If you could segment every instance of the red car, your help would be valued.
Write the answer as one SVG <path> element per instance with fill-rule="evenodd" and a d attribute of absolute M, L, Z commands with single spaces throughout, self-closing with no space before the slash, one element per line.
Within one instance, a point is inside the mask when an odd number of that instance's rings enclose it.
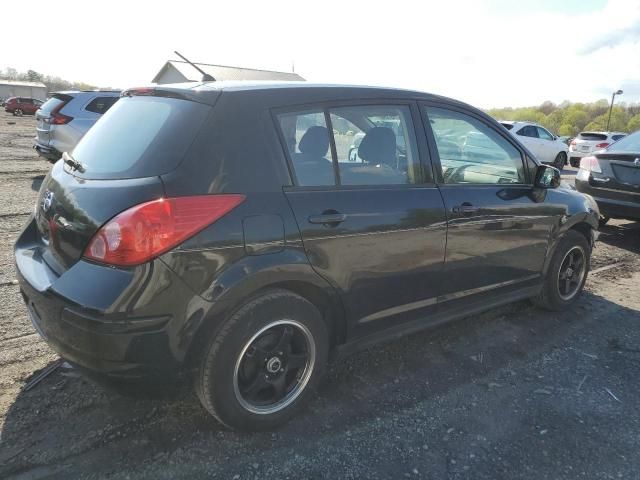
<path fill-rule="evenodd" d="M 22 97 L 9 97 L 4 103 L 5 111 L 12 113 L 17 116 L 21 116 L 24 114 L 35 114 L 38 109 L 42 106 L 43 102 L 37 99 Z"/>

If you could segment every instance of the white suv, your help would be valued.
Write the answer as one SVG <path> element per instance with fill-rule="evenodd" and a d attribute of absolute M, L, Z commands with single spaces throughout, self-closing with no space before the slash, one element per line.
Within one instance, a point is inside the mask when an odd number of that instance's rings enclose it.
<path fill-rule="evenodd" d="M 607 147 L 611 144 L 628 135 L 623 132 L 580 132 L 571 142 L 569 148 L 569 156 L 570 164 L 575 167 L 578 167 L 582 158 L 589 155 L 594 151 L 602 149 Z"/>
<path fill-rule="evenodd" d="M 568 155 L 568 146 L 562 141 L 543 127 L 534 123 L 526 122 L 500 121 L 501 124 L 534 154 L 539 161 L 552 165 L 561 171 L 567 161 Z"/>

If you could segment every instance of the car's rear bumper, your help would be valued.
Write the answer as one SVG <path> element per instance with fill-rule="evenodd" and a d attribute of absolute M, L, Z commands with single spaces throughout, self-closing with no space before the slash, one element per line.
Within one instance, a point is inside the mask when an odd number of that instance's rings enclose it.
<path fill-rule="evenodd" d="M 46 159 L 52 161 L 56 161 L 61 158 L 62 155 L 63 154 L 56 149 L 52 147 L 47 146 L 40 143 L 36 142 L 33 147 L 37 152 L 41 156 Z"/>
<path fill-rule="evenodd" d="M 155 261 L 138 270 L 121 270 L 94 264 L 80 260 L 59 277 L 49 266 L 43 257 L 39 248 L 29 240 L 35 227 L 31 221 L 16 243 L 15 256 L 19 286 L 33 326 L 46 342 L 64 358 L 85 369 L 104 376 L 122 378 L 157 377 L 172 377 L 180 371 L 185 352 L 178 333 L 182 331 L 181 300 L 190 301 L 192 294 L 161 261 Z M 171 287 L 170 299 L 165 300 L 167 287 Z"/>
<path fill-rule="evenodd" d="M 617 190 L 615 194 L 617 198 L 612 198 L 607 195 L 607 191 L 601 188 L 594 187 L 587 181 L 576 179 L 575 184 L 577 190 L 592 196 L 598 205 L 601 214 L 608 217 L 635 220 L 640 220 L 640 193 L 635 195 L 631 193 L 626 194 Z"/>

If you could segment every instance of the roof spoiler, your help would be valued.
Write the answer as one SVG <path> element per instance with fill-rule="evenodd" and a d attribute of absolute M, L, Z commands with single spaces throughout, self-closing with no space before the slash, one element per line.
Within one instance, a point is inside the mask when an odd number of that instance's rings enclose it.
<path fill-rule="evenodd" d="M 202 74 L 202 79 L 201 79 L 203 82 L 208 81 L 216 81 L 216 79 L 212 76 L 208 74 L 194 63 L 189 60 L 177 51 L 173 52 L 197 70 Z"/>

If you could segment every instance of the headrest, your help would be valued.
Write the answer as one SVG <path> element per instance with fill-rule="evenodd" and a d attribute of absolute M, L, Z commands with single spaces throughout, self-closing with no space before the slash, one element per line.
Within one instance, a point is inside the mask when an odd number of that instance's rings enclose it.
<path fill-rule="evenodd" d="M 323 157 L 327 154 L 329 147 L 329 139 L 328 130 L 326 127 L 318 126 L 312 126 L 305 132 L 300 141 L 298 147 L 301 153 L 322 157 Z"/>
<path fill-rule="evenodd" d="M 396 161 L 396 138 L 392 129 L 387 127 L 372 127 L 366 134 L 359 145 L 358 152 L 358 156 L 364 160 L 372 164 L 386 164 L 393 165 Z"/>

